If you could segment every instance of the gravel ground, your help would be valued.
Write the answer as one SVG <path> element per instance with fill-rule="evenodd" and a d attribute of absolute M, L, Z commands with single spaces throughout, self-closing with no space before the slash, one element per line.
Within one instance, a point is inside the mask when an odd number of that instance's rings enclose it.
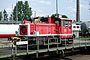
<path fill-rule="evenodd" d="M 90 55 L 86 55 L 76 54 L 78 55 L 69 56 L 64 58 L 60 58 L 48 57 L 41 58 L 37 59 L 38 58 L 32 59 L 28 58 L 30 57 L 24 58 L 18 58 L 15 60 L 90 60 Z"/>
<path fill-rule="evenodd" d="M 75 55 L 66 57 L 70 59 L 73 60 L 90 60 L 90 55 L 84 55 L 79 54 Z"/>
<path fill-rule="evenodd" d="M 12 42 L 10 40 L 9 42 L 7 38 L 0 38 L 0 48 L 4 48 L 11 47 L 12 46 Z"/>

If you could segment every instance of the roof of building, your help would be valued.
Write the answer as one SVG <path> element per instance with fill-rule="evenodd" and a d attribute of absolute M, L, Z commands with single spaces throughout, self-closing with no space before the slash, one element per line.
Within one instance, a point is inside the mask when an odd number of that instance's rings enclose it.
<path fill-rule="evenodd" d="M 0 21 L 0 24 L 17 24 L 21 23 L 21 21 Z"/>

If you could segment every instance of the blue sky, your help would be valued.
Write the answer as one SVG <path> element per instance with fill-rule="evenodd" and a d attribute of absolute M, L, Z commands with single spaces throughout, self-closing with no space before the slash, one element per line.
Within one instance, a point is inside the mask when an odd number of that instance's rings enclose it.
<path fill-rule="evenodd" d="M 32 8 L 33 12 L 34 13 L 35 10 L 36 12 L 36 16 L 45 16 L 50 15 L 55 13 L 55 0 L 28 0 L 29 2 L 29 6 Z M 59 7 L 58 11 L 59 9 L 59 14 L 63 14 L 68 16 L 70 19 L 75 20 L 76 18 L 76 0 L 58 0 L 58 9 Z M 90 9 L 89 3 L 90 1 L 88 0 L 80 0 L 80 20 L 83 21 L 89 21 L 90 19 L 90 12 L 89 7 Z M 15 6 L 16 2 L 17 1 L 19 0 L 1 0 L 0 3 L 0 9 L 2 12 L 5 8 L 7 11 L 9 15 L 12 11 L 12 5 Z M 35 15 L 33 13 L 33 16 Z M 24 1 L 26 0 L 21 0 Z"/>

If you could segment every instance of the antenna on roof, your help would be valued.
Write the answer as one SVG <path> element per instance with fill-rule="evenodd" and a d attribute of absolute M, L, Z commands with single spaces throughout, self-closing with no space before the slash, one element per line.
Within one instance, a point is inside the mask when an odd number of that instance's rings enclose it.
<path fill-rule="evenodd" d="M 58 10 L 58 0 L 56 0 L 56 16 L 59 17 Z"/>

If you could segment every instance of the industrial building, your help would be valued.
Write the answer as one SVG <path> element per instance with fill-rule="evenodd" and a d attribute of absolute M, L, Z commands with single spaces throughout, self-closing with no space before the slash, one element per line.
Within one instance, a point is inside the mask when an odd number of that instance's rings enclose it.
<path fill-rule="evenodd" d="M 73 22 L 72 26 L 73 36 L 73 37 L 78 38 L 79 38 L 79 33 L 81 30 L 81 23 L 77 22 Z"/>

